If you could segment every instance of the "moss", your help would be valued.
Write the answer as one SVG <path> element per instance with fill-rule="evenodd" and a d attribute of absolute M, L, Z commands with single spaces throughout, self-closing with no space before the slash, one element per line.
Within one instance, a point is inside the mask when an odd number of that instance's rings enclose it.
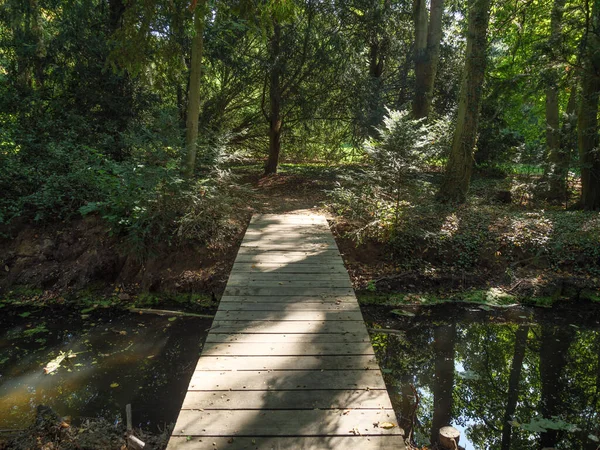
<path fill-rule="evenodd" d="M 210 295 L 205 294 L 193 293 L 143 293 L 135 296 L 133 303 L 135 307 L 150 307 L 162 305 L 176 305 L 182 307 L 189 307 L 199 309 L 206 309 L 215 308 L 217 304 Z"/>
<path fill-rule="evenodd" d="M 596 291 L 588 289 L 582 291 L 580 295 L 580 299 L 600 303 L 600 290 L 596 290 Z"/>
<path fill-rule="evenodd" d="M 41 289 L 25 285 L 17 285 L 7 292 L 0 301 L 7 304 L 12 303 L 25 301 L 31 299 L 36 299 L 43 294 L 43 290 Z"/>
<path fill-rule="evenodd" d="M 403 294 L 389 294 L 359 291 L 356 294 L 359 304 L 366 306 L 371 305 L 388 306 L 392 306 L 405 305 L 411 302 L 406 300 L 406 296 Z"/>
<path fill-rule="evenodd" d="M 539 297 L 530 297 L 522 299 L 521 303 L 528 306 L 533 306 L 547 308 L 551 308 L 558 299 L 557 297 L 547 296 L 541 296 Z"/>
<path fill-rule="evenodd" d="M 460 295 L 460 299 L 465 302 L 489 305 L 490 306 L 499 306 L 513 304 L 517 302 L 517 298 L 514 296 L 498 288 L 492 288 L 484 290 L 476 290 L 468 291 Z"/>

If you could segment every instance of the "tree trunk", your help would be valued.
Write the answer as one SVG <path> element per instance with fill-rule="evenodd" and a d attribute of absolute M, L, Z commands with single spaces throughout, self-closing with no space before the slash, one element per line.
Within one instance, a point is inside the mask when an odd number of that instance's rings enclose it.
<path fill-rule="evenodd" d="M 600 152 L 597 148 L 598 144 L 598 104 L 600 89 L 600 38 L 596 32 L 600 23 L 600 1 L 594 1 L 592 10 L 591 23 L 586 32 L 586 46 L 584 57 L 580 111 L 578 121 L 578 144 L 581 166 L 581 181 L 582 187 L 581 206 L 587 210 L 600 210 Z"/>
<path fill-rule="evenodd" d="M 422 118 L 427 116 L 427 85 L 426 78 L 427 66 L 429 65 L 427 47 L 428 16 L 426 5 L 426 0 L 414 0 L 414 7 L 415 45 L 414 51 L 415 69 L 415 88 L 413 104 L 413 114 L 415 118 Z"/>
<path fill-rule="evenodd" d="M 281 104 L 281 68 L 280 53 L 281 25 L 274 20 L 274 29 L 270 44 L 271 58 L 270 87 L 269 86 L 270 108 L 269 131 L 269 153 L 264 172 L 265 175 L 273 174 L 277 172 L 281 146 L 281 133 L 282 127 Z"/>
<path fill-rule="evenodd" d="M 206 11 L 206 0 L 200 0 L 196 6 L 194 13 L 194 25 L 195 33 L 192 43 L 188 98 L 186 117 L 186 137 L 185 141 L 186 151 L 184 166 L 184 172 L 187 177 L 192 177 L 195 169 L 199 122 L 201 83 L 202 70 L 203 42 L 204 22 Z"/>
<path fill-rule="evenodd" d="M 413 103 L 413 116 L 418 119 L 428 117 L 431 107 L 436 74 L 439 61 L 440 45 L 442 34 L 442 20 L 444 4 L 443 0 L 431 0 L 429 19 L 429 24 L 425 0 L 415 0 L 414 20 L 415 24 L 415 95 Z"/>
<path fill-rule="evenodd" d="M 559 103 L 559 75 L 558 70 L 551 67 L 548 71 L 548 77 L 546 91 L 546 140 L 548 152 L 548 158 L 549 166 L 546 173 L 549 186 L 546 196 L 548 200 L 559 200 L 564 198 L 566 191 L 566 171 L 561 163 L 564 159 L 561 154 L 562 152 L 560 134 Z M 551 16 L 549 47 L 551 49 L 560 48 L 561 39 L 562 37 L 561 28 L 564 6 L 566 0 L 554 0 Z M 552 64 L 555 57 L 551 54 Z"/>
<path fill-rule="evenodd" d="M 464 202 L 468 192 L 473 164 L 473 152 L 476 140 L 486 63 L 487 31 L 489 19 L 489 12 L 490 0 L 469 0 L 468 29 L 466 59 L 461 88 L 457 121 L 453 139 L 452 147 L 446 167 L 445 176 L 438 196 L 442 201 L 457 202 Z"/>
<path fill-rule="evenodd" d="M 433 382 L 433 413 L 431 435 L 431 444 L 439 443 L 439 434 L 440 428 L 450 425 L 452 417 L 452 410 L 453 400 L 452 396 L 454 387 L 454 350 L 456 334 L 456 327 L 454 323 L 449 325 L 441 325 L 434 330 L 434 341 L 433 346 L 435 354 L 435 374 Z"/>
<path fill-rule="evenodd" d="M 563 327 L 547 325 L 542 328 L 540 351 L 540 362 L 539 366 L 541 381 L 541 405 L 540 409 L 543 417 L 549 419 L 562 414 L 562 399 L 565 386 L 564 384 L 563 373 L 568 361 L 568 356 L 569 348 L 574 337 L 574 332 L 567 327 Z M 553 448 L 559 440 L 559 431 L 550 429 L 540 434 L 540 448 Z"/>
<path fill-rule="evenodd" d="M 519 386 L 529 330 L 529 326 L 523 325 L 518 328 L 516 334 L 514 351 L 509 378 L 508 389 L 508 399 L 503 421 L 501 446 L 501 450 L 509 450 L 511 441 L 512 431 L 512 425 L 511 425 L 518 401 L 519 391 Z"/>

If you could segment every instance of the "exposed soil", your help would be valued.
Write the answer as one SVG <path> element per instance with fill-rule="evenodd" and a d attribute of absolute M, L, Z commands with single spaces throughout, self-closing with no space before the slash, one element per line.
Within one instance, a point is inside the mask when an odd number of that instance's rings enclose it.
<path fill-rule="evenodd" d="M 335 172 L 317 175 L 311 174 L 282 173 L 264 177 L 255 169 L 236 170 L 240 182 L 247 185 L 252 192 L 246 208 L 234 219 L 238 224 L 239 232 L 219 248 L 209 248 L 191 242 L 177 247 L 164 246 L 154 249 L 154 255 L 142 261 L 126 254 L 118 238 L 109 236 L 106 227 L 98 217 L 90 217 L 44 227 L 28 224 L 13 230 L 13 239 L 0 239 L 0 293 L 18 284 L 42 289 L 51 295 L 97 286 L 112 293 L 117 285 L 122 293 L 148 292 L 174 292 L 211 293 L 218 296 L 223 290 L 250 216 L 254 213 L 306 213 L 321 214 L 328 218 L 355 289 L 361 290 L 370 285 L 380 292 L 451 292 L 472 288 L 499 287 L 515 295 L 524 296 L 567 296 L 577 299 L 582 291 L 595 288 L 594 279 L 552 273 L 542 270 L 517 269 L 511 278 L 505 277 L 503 267 L 481 267 L 471 272 L 434 271 L 427 273 L 420 271 L 399 271 L 388 248 L 382 243 L 368 240 L 357 246 L 351 234 L 358 226 L 342 218 L 334 216 L 326 209 L 327 191 L 334 187 L 336 180 Z"/>
<path fill-rule="evenodd" d="M 321 206 L 325 198 L 325 189 L 330 187 L 330 182 L 289 174 L 278 174 L 262 178 L 258 172 L 241 172 L 241 181 L 251 187 L 253 195 L 247 209 L 241 212 L 237 218 L 239 232 L 228 242 L 218 248 L 208 248 L 191 242 L 177 247 L 164 246 L 154 249 L 153 255 L 142 261 L 126 253 L 119 238 L 109 236 L 108 229 L 98 217 L 89 216 L 85 218 L 43 226 L 31 224 L 21 224 L 10 229 L 13 239 L 0 239 L 0 293 L 5 292 L 16 286 L 25 286 L 45 290 L 49 296 L 93 287 L 100 291 L 113 292 L 116 285 L 125 293 L 146 292 L 190 292 L 219 294 L 224 288 L 248 221 L 252 213 L 315 213 L 327 215 L 327 211 Z"/>

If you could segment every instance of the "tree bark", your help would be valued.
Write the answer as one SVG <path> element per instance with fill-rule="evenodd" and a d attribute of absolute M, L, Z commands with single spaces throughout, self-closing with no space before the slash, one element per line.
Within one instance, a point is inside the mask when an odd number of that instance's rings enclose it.
<path fill-rule="evenodd" d="M 514 351 L 509 378 L 508 389 L 508 399 L 503 421 L 501 446 L 501 450 L 509 450 L 511 441 L 512 431 L 512 425 L 511 425 L 518 401 L 519 391 L 519 386 L 529 330 L 529 326 L 523 325 L 518 328 L 516 334 Z"/>
<path fill-rule="evenodd" d="M 586 47 L 584 51 L 584 62 L 583 67 L 581 101 L 578 122 L 578 144 L 581 166 L 581 182 L 582 186 L 581 205 L 585 210 L 600 210 L 600 152 L 598 148 L 598 103 L 600 91 L 600 37 L 597 33 L 600 22 L 600 1 L 596 0 L 593 4 L 590 24 L 586 32 Z"/>
<path fill-rule="evenodd" d="M 427 93 L 426 74 L 426 68 L 428 64 L 427 41 L 428 15 L 426 5 L 426 0 L 414 0 L 414 7 L 415 46 L 414 50 L 415 70 L 415 88 L 413 104 L 413 114 L 415 118 L 421 118 L 426 116 Z"/>
<path fill-rule="evenodd" d="M 564 386 L 563 372 L 568 362 L 568 356 L 569 348 L 574 338 L 574 334 L 573 330 L 569 330 L 564 327 L 548 325 L 542 328 L 540 351 L 540 363 L 539 367 L 541 380 L 541 405 L 540 409 L 543 417 L 548 419 L 561 414 Z M 555 446 L 559 440 L 559 431 L 550 429 L 540 434 L 540 448 L 548 447 L 551 448 Z"/>
<path fill-rule="evenodd" d="M 270 41 L 271 63 L 269 94 L 270 104 L 269 127 L 269 153 L 264 172 L 265 175 L 273 174 L 277 172 L 278 165 L 281 147 L 282 118 L 281 113 L 281 70 L 282 72 L 280 57 L 281 25 L 274 20 L 274 27 L 273 34 Z"/>
<path fill-rule="evenodd" d="M 566 170 L 564 170 L 561 143 L 560 133 L 559 92 L 559 75 L 558 70 L 551 67 L 548 71 L 548 77 L 546 91 L 546 141 L 548 152 L 548 158 L 549 166 L 547 170 L 547 176 L 549 187 L 546 196 L 548 200 L 559 200 L 564 198 L 566 191 Z M 556 48 L 560 48 L 562 36 L 561 31 L 563 12 L 566 0 L 554 0 L 551 15 L 549 46 L 550 52 Z M 552 63 L 555 57 L 551 56 Z"/>
<path fill-rule="evenodd" d="M 487 31 L 489 19 L 489 12 L 490 0 L 469 0 L 468 30 L 465 69 L 463 75 L 459 104 L 457 122 L 454 134 L 452 147 L 446 167 L 445 176 L 438 196 L 442 201 L 455 202 L 464 202 L 468 192 L 473 164 L 473 152 L 476 141 L 486 63 Z"/>
<path fill-rule="evenodd" d="M 200 0 L 196 6 L 194 13 L 194 27 L 195 33 L 192 43 L 188 98 L 186 117 L 186 136 L 185 140 L 186 154 L 184 164 L 184 174 L 188 177 L 192 177 L 194 172 L 197 152 L 197 147 L 199 123 L 200 101 L 202 69 L 203 45 L 204 22 L 206 11 L 206 0 Z"/>
<path fill-rule="evenodd" d="M 434 84 L 438 66 L 442 33 L 443 0 L 431 0 L 429 18 L 429 23 L 425 0 L 415 0 L 414 7 L 415 41 L 415 95 L 413 103 L 413 116 L 418 119 L 428 117 L 432 103 Z"/>
<path fill-rule="evenodd" d="M 434 330 L 434 341 L 433 346 L 435 354 L 435 374 L 433 382 L 433 413 L 431 435 L 431 444 L 439 443 L 439 429 L 450 424 L 452 417 L 452 410 L 453 400 L 452 396 L 454 387 L 454 360 L 455 354 L 454 350 L 456 334 L 456 327 L 454 323 L 447 325 L 441 325 Z"/>

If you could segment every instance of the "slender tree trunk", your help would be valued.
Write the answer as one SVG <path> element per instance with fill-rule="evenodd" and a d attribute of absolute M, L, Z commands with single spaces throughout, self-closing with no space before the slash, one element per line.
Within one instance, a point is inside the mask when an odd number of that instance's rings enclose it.
<path fill-rule="evenodd" d="M 514 352 L 509 379 L 507 404 L 503 421 L 501 446 L 501 450 L 509 450 L 511 441 L 512 431 L 512 425 L 511 425 L 518 401 L 519 393 L 519 385 L 521 377 L 521 373 L 526 349 L 527 339 L 530 327 L 521 325 L 516 332 Z"/>
<path fill-rule="evenodd" d="M 600 38 L 597 33 L 600 22 L 600 0 L 594 0 L 590 24 L 586 33 L 586 44 L 583 68 L 580 112 L 578 120 L 578 144 L 581 166 L 581 181 L 582 187 L 581 206 L 587 210 L 600 210 L 600 152 L 598 148 L 598 103 L 600 91 Z"/>
<path fill-rule="evenodd" d="M 427 114 L 429 114 L 432 102 L 435 82 L 439 62 L 440 50 L 440 46 L 442 35 L 442 22 L 444 7 L 444 0 L 431 0 L 430 11 L 430 19 L 427 42 L 427 49 L 429 57 L 429 69 L 427 72 Z"/>
<path fill-rule="evenodd" d="M 564 370 L 568 362 L 568 356 L 569 348 L 574 337 L 574 332 L 563 327 L 547 325 L 542 328 L 540 351 L 540 363 L 539 367 L 541 380 L 541 405 L 540 409 L 543 417 L 548 419 L 561 414 L 562 399 L 565 386 L 562 378 Z M 559 439 L 559 431 L 550 429 L 540 434 L 540 448 L 554 448 Z"/>
<path fill-rule="evenodd" d="M 486 63 L 487 31 L 489 19 L 489 12 L 490 0 L 469 0 L 468 29 L 466 59 L 462 82 L 457 120 L 452 147 L 445 171 L 445 177 L 438 196 L 442 201 L 457 202 L 464 202 L 468 192 L 473 164 L 473 153 L 476 141 Z"/>
<path fill-rule="evenodd" d="M 413 103 L 413 114 L 417 119 L 428 117 L 431 107 L 436 74 L 439 61 L 440 45 L 442 34 L 442 21 L 444 0 L 431 0 L 429 18 L 429 24 L 425 0 L 415 0 L 414 12 L 415 34 L 415 95 Z"/>
<path fill-rule="evenodd" d="M 282 117 L 281 112 L 281 66 L 280 55 L 281 25 L 274 21 L 274 31 L 270 42 L 271 60 L 270 85 L 269 91 L 270 105 L 269 136 L 269 153 L 264 172 L 265 175 L 273 174 L 277 172 L 281 146 Z"/>
<path fill-rule="evenodd" d="M 413 114 L 415 118 L 422 118 L 427 116 L 427 83 L 426 78 L 427 66 L 429 65 L 427 47 L 428 21 L 428 14 L 426 4 L 426 0 L 414 0 L 414 16 L 415 38 L 414 58 L 415 64 L 415 88 L 413 104 Z"/>
<path fill-rule="evenodd" d="M 187 177 L 192 177 L 195 169 L 199 123 L 201 81 L 202 71 L 203 43 L 204 22 L 206 11 L 206 0 L 200 0 L 196 6 L 194 13 L 194 27 L 195 33 L 192 43 L 188 98 L 186 117 L 186 137 L 185 141 L 186 151 L 184 166 L 184 172 Z"/>
<path fill-rule="evenodd" d="M 439 431 L 441 427 L 450 425 L 452 417 L 452 410 L 453 400 L 452 396 L 454 387 L 454 362 L 455 354 L 454 350 L 456 335 L 456 324 L 450 324 L 448 325 L 441 325 L 434 330 L 434 341 L 433 346 L 435 354 L 435 374 L 433 382 L 433 393 L 434 397 L 431 436 L 431 443 L 434 444 L 439 441 Z"/>
<path fill-rule="evenodd" d="M 564 159 L 562 155 L 559 112 L 559 74 L 557 69 L 552 68 L 548 70 L 548 77 L 546 91 L 546 141 L 548 152 L 548 158 L 549 166 L 546 174 L 549 184 L 549 188 L 546 197 L 550 200 L 559 200 L 563 198 L 566 192 L 566 171 L 561 163 Z M 559 48 L 562 38 L 561 28 L 562 22 L 563 12 L 566 0 L 554 0 L 551 16 L 549 47 L 551 49 Z"/>

